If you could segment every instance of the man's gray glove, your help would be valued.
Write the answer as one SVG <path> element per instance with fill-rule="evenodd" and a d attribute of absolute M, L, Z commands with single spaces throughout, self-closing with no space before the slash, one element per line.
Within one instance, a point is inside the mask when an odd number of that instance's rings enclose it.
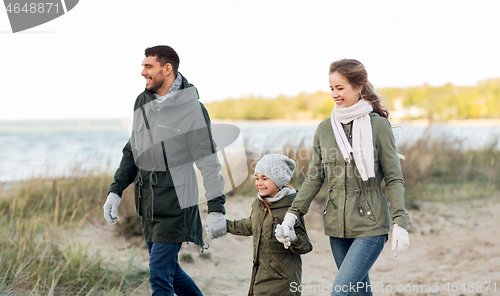
<path fill-rule="evenodd" d="M 293 228 L 289 230 L 289 236 L 285 236 L 284 233 L 284 229 L 282 225 L 280 224 L 278 224 L 275 229 L 275 235 L 276 239 L 284 245 L 285 249 L 288 249 L 291 244 L 291 242 L 296 240 L 297 238 L 295 231 Z"/>
<path fill-rule="evenodd" d="M 112 192 L 110 192 L 105 203 L 103 207 L 104 211 L 104 216 L 109 223 L 111 224 L 115 224 L 117 219 L 118 219 L 117 212 L 118 207 L 120 203 L 120 196 Z"/>
<path fill-rule="evenodd" d="M 209 239 L 215 239 L 223 236 L 228 233 L 227 232 L 227 228 L 225 216 L 220 212 L 213 212 L 209 213 L 205 223 L 206 230 L 208 234 Z"/>

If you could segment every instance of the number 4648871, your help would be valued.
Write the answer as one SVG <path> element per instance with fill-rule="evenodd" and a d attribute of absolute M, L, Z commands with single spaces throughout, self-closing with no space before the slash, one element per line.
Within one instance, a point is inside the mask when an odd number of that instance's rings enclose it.
<path fill-rule="evenodd" d="M 20 3 L 9 3 L 6 9 L 9 14 L 12 13 L 33 13 L 31 14 L 39 13 L 37 14 L 46 13 L 50 13 L 51 9 L 53 9 L 52 11 L 56 13 L 57 15 L 59 12 L 59 3 L 25 3 L 22 7 Z"/>

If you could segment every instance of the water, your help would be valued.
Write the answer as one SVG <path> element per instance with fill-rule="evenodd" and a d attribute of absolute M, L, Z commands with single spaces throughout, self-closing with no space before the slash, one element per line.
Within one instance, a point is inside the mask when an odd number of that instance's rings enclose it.
<path fill-rule="evenodd" d="M 41 176 L 54 176 L 69 175 L 77 165 L 79 170 L 92 170 L 96 168 L 107 171 L 111 167 L 117 167 L 121 158 L 121 150 L 129 138 L 128 121 L 114 120 L 88 121 L 80 121 L 0 122 L 0 182 L 7 182 Z"/>
<path fill-rule="evenodd" d="M 121 159 L 121 151 L 128 139 L 130 132 L 128 120 L 75 120 L 73 121 L 8 122 L 0 122 L 0 182 L 10 182 L 40 176 L 58 176 L 71 174 L 76 165 L 80 171 L 98 169 L 112 173 L 116 170 Z M 303 141 L 306 146 L 310 146 L 318 122 L 287 122 L 239 121 L 237 122 L 220 122 L 233 124 L 239 127 L 247 148 L 252 153 L 262 154 L 265 149 L 271 149 L 275 153 L 280 153 L 279 148 L 288 147 L 295 147 Z M 443 137 L 461 142 L 462 149 L 480 149 L 489 145 L 493 141 L 500 138 L 500 125 L 478 126 L 467 125 L 461 124 L 433 126 L 429 133 L 424 135 L 426 125 L 410 124 L 401 124 L 401 128 L 395 128 L 394 132 L 397 145 L 413 142 L 423 137 Z M 500 150 L 500 142 L 496 143 L 496 148 Z"/>
<path fill-rule="evenodd" d="M 494 123 L 484 123 L 480 125 L 469 122 L 461 122 L 450 124 L 444 124 L 434 125 L 429 128 L 427 124 L 414 122 L 412 123 L 403 123 L 394 125 L 393 130 L 397 147 L 405 144 L 410 145 L 423 137 L 427 137 L 429 140 L 443 138 L 451 141 L 458 145 L 462 149 L 466 150 L 475 149 L 481 149 L 487 147 L 492 143 L 496 144 L 496 149 L 500 150 L 500 122 Z M 267 148 L 282 147 L 288 143 L 293 147 L 298 145 L 303 140 L 307 147 L 312 144 L 315 131 L 319 122 L 277 122 L 273 123 L 261 121 L 254 122 L 248 121 L 234 123 L 242 129 L 242 133 L 247 142 L 247 147 L 255 151 L 259 152 Z"/>

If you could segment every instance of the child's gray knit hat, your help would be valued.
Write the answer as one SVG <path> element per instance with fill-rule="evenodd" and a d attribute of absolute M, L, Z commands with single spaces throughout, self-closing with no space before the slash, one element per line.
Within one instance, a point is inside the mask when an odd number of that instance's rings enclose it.
<path fill-rule="evenodd" d="M 274 182 L 279 189 L 283 188 L 290 180 L 293 174 L 296 165 L 295 162 L 284 155 L 276 154 L 268 154 L 261 158 L 258 162 L 255 167 L 255 174 L 259 173 L 266 176 Z"/>

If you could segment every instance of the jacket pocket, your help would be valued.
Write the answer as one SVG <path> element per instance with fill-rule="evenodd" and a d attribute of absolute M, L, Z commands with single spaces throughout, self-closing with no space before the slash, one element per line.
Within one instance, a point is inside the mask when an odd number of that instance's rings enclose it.
<path fill-rule="evenodd" d="M 132 134 L 130 138 L 130 142 L 132 150 L 134 161 L 137 167 L 146 170 L 153 170 L 154 164 L 152 160 L 152 145 L 149 132 L 144 122 L 140 123 L 136 123 L 134 122 Z"/>
<path fill-rule="evenodd" d="M 138 173 L 134 181 L 134 191 L 135 205 L 136 213 L 142 216 L 142 188 L 143 184 L 142 179 Z"/>
<path fill-rule="evenodd" d="M 184 210 L 181 209 L 178 196 L 176 192 L 182 192 L 184 184 L 174 184 L 171 177 L 169 175 L 166 177 L 160 177 L 155 183 L 153 178 L 151 183 L 152 201 L 152 209 L 153 215 L 170 216 L 178 216 L 183 214 Z"/>
<path fill-rule="evenodd" d="M 335 205 L 333 200 L 328 198 L 326 202 L 325 203 L 323 219 L 325 233 L 330 236 L 337 236 L 338 234 L 338 221 L 337 206 Z"/>
<path fill-rule="evenodd" d="M 134 122 L 133 125 L 131 141 L 131 145 L 133 149 L 139 152 L 143 150 L 144 148 L 144 150 L 148 149 L 151 145 L 147 128 L 146 127 L 144 122 Z"/>
<path fill-rule="evenodd" d="M 361 200 L 358 206 L 359 214 L 362 219 L 362 224 L 372 226 L 376 224 L 376 219 L 372 209 L 370 205 L 367 200 Z"/>
<path fill-rule="evenodd" d="M 181 129 L 176 127 L 170 126 L 169 126 L 165 123 L 161 124 L 156 125 L 152 131 L 153 135 L 153 139 L 155 143 L 159 143 L 163 141 L 167 141 L 173 138 L 178 137 L 184 137 L 184 131 Z"/>
<path fill-rule="evenodd" d="M 273 260 L 271 256 L 271 259 L 269 263 L 269 265 L 273 271 L 277 274 L 282 278 L 288 280 L 289 276 L 285 271 L 286 269 L 281 266 L 274 260 Z M 284 259 L 280 261 L 282 262 L 287 262 L 287 259 L 289 258 L 282 258 Z"/>

